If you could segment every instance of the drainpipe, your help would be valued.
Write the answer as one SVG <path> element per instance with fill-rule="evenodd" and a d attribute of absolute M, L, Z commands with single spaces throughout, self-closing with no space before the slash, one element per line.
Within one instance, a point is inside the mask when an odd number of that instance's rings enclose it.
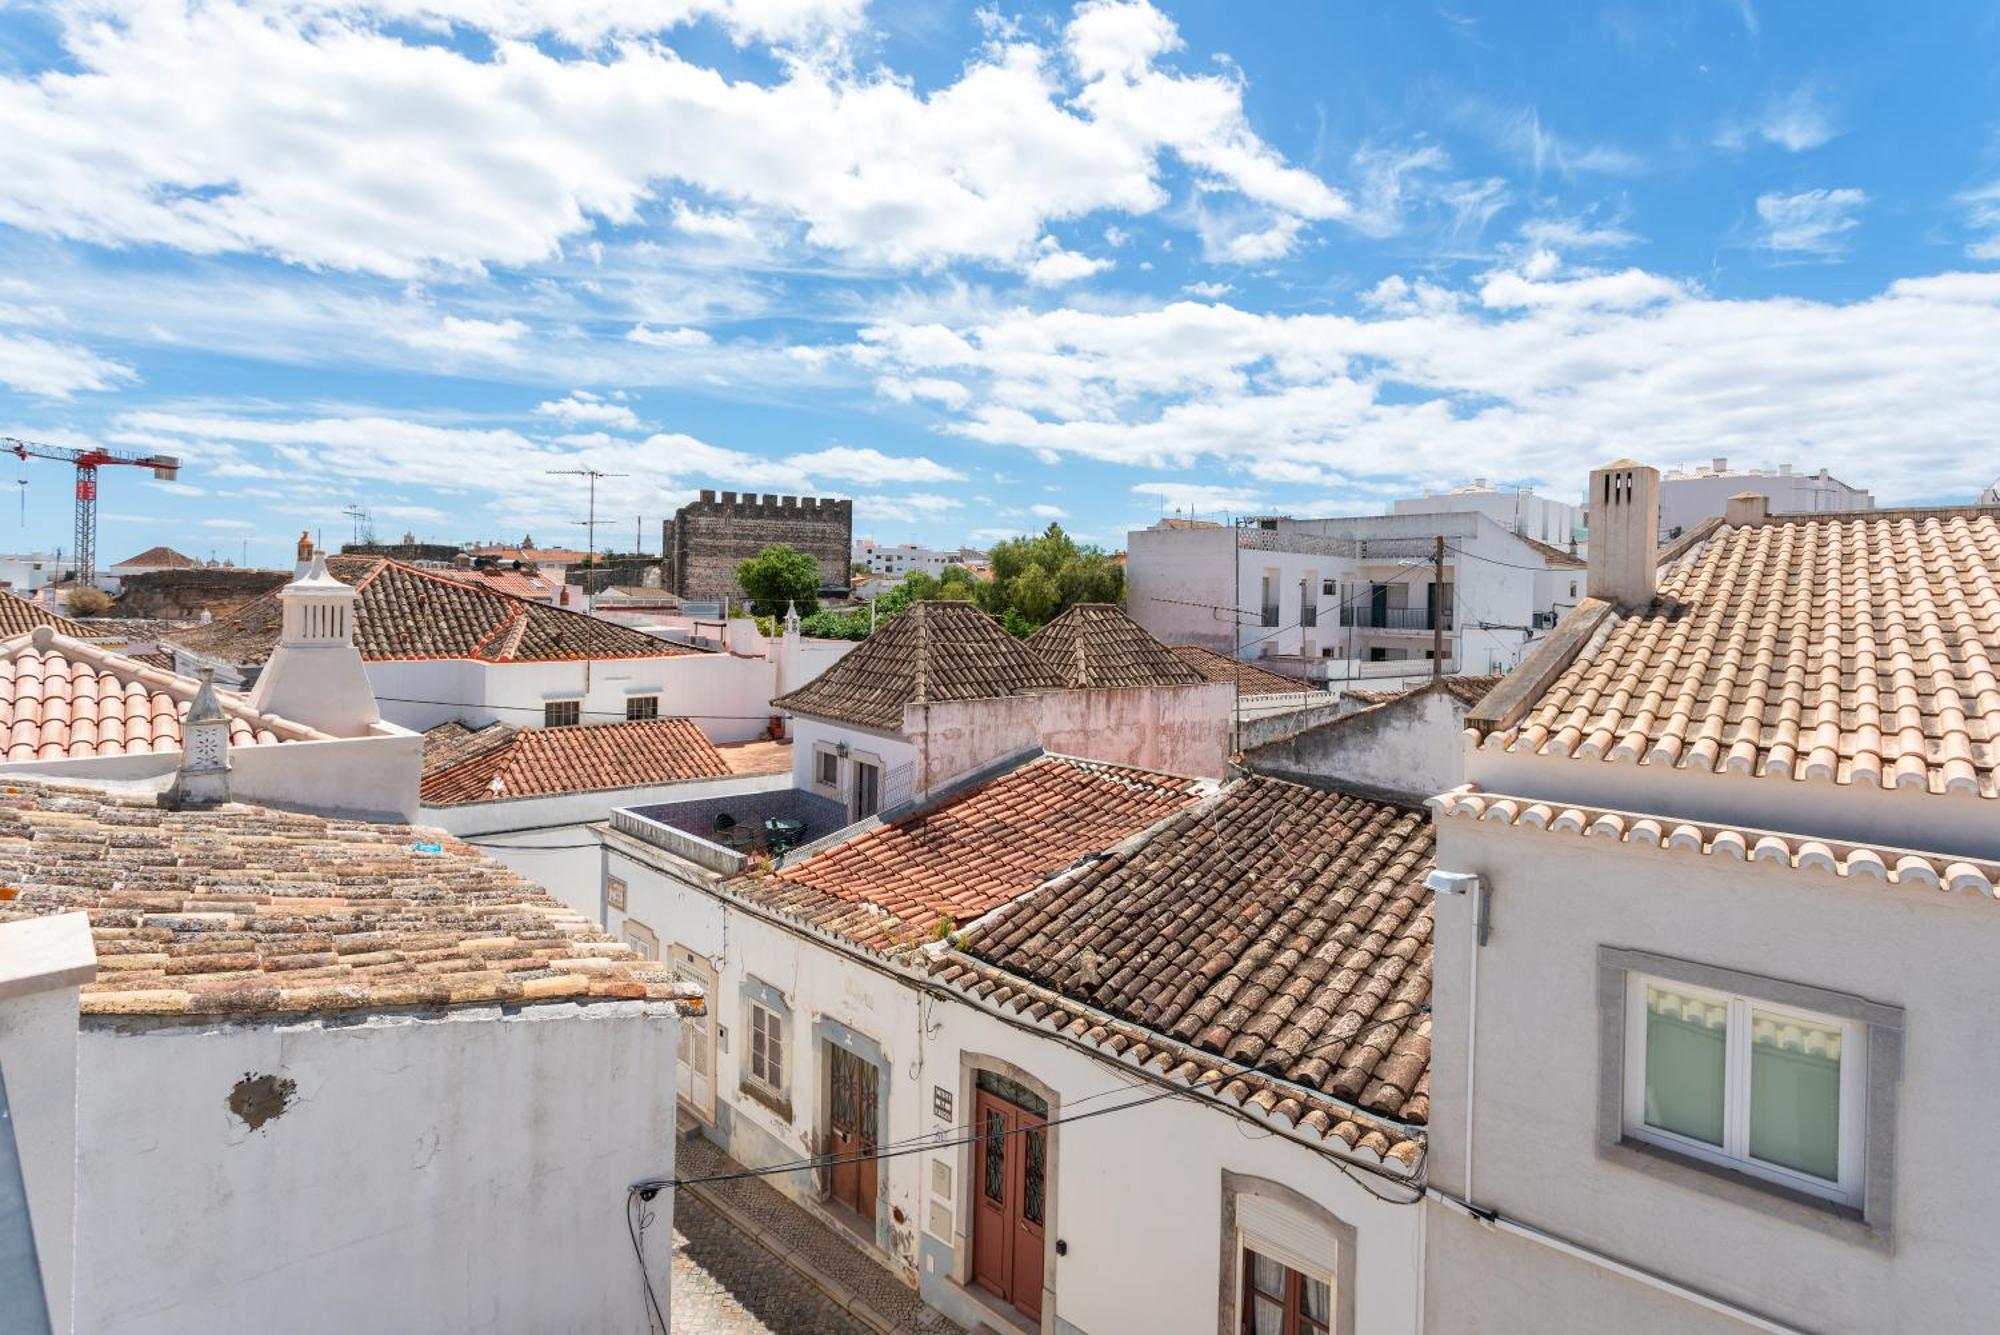
<path fill-rule="evenodd" d="M 1469 894 L 1474 921 L 1474 938 L 1469 944 L 1465 1094 L 1464 1196 L 1467 1201 L 1475 1201 L 1474 1180 L 1474 1145 L 1478 995 L 1478 968 L 1480 953 L 1489 935 L 1489 895 L 1479 874 L 1433 870 L 1426 879 L 1425 886 L 1440 895 Z"/>

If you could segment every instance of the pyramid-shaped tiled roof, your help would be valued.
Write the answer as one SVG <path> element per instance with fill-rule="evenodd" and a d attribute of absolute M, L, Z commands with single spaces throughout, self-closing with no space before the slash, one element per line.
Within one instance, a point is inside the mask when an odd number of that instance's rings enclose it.
<path fill-rule="evenodd" d="M 137 567 L 151 569 L 156 568 L 177 569 L 200 568 L 201 562 L 164 545 L 158 545 L 119 562 L 109 569 L 114 570 Z"/>
<path fill-rule="evenodd" d="M 920 601 L 888 622 L 817 678 L 772 703 L 793 712 L 892 731 L 902 729 L 904 705 L 1006 697 L 1062 687 L 1064 681 L 994 619 L 966 601 Z"/>
<path fill-rule="evenodd" d="M 422 802 L 439 806 L 511 798 L 639 787 L 726 776 L 732 772 L 718 751 L 696 725 L 681 717 L 570 727 L 505 730 L 502 724 L 462 738 L 446 738 L 443 745 L 464 747 L 469 753 L 450 766 L 427 773 L 422 780 Z"/>
<path fill-rule="evenodd" d="M 326 558 L 328 571 L 360 592 L 355 619 L 355 640 L 363 658 L 374 661 L 461 658 L 493 662 L 538 661 L 677 656 L 701 651 L 663 641 L 628 627 L 465 582 L 382 557 L 345 555 Z M 240 665 L 261 663 L 275 647 L 282 628 L 282 600 L 274 591 L 207 625 L 175 634 L 175 643 L 197 654 Z"/>
<path fill-rule="evenodd" d="M 1030 651 L 1070 688 L 1089 689 L 1116 687 L 1187 686 L 1202 685 L 1206 679 L 1119 608 L 1110 604 L 1078 603 L 1039 630 L 1025 642 Z"/>

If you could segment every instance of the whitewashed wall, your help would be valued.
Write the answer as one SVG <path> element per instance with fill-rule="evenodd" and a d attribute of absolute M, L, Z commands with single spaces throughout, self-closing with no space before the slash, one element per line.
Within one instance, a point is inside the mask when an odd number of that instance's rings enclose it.
<path fill-rule="evenodd" d="M 377 1017 L 357 1024 L 287 1023 L 187 1025 L 150 1029 L 119 1021 L 84 1024 L 78 1095 L 77 1330 L 165 1335 L 281 1329 L 299 1335 L 348 1335 L 361 1331 L 494 1332 L 589 1335 L 646 1329 L 640 1275 L 625 1223 L 628 1184 L 673 1171 L 673 1057 L 679 1021 L 667 1004 L 469 1008 L 432 1016 Z M 265 1074 L 294 1082 L 281 1111 L 254 1129 L 228 1106 L 239 1081 Z M 648 1244 L 653 1283 L 667 1303 L 671 1194 L 660 1195 Z"/>
<path fill-rule="evenodd" d="M 1985 1008 L 2000 927 L 1992 900 L 1891 886 L 1867 880 L 1452 818 L 1439 822 L 1439 866 L 1482 874 L 1491 888 L 1491 936 L 1479 959 L 1476 1102 L 1471 1109 L 1476 1201 L 1667 1278 L 1817 1333 L 1987 1330 L 2000 1303 L 2000 1275 L 1989 1262 L 2000 1197 L 2000 1164 L 1967 1129 L 2000 1088 L 2000 1055 Z M 1904 1009 L 1906 1026 L 1894 1141 L 1895 1231 L 1891 1253 L 1596 1154 L 1600 1028 L 1598 946 L 1641 950 L 1849 994 Z M 1560 1335 L 1741 1329 L 1635 1283 L 1437 1211 L 1432 1212 L 1429 1330 Z M 1455 1193 L 1464 1189 L 1470 903 L 1465 895 L 1438 899 L 1434 1005 L 1432 1182 Z"/>

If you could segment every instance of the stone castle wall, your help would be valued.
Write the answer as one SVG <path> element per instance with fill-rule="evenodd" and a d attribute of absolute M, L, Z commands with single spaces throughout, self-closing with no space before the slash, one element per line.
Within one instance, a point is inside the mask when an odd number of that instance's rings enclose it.
<path fill-rule="evenodd" d="M 223 616 L 255 598 L 283 586 L 291 577 L 290 572 L 231 569 L 180 570 L 157 571 L 123 578 L 112 615 L 133 618 L 192 620 L 205 611 L 216 617 Z"/>
<path fill-rule="evenodd" d="M 771 545 L 784 544 L 813 556 L 819 563 L 821 589 L 846 590 L 851 559 L 852 507 L 851 500 L 712 491 L 704 490 L 697 501 L 685 505 L 664 525 L 665 585 L 682 598 L 704 599 L 743 595 L 735 575 L 737 564 Z"/>

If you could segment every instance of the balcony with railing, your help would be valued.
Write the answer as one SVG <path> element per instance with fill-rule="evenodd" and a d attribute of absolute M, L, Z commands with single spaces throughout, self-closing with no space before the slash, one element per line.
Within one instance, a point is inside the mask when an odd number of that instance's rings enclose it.
<path fill-rule="evenodd" d="M 1341 622 L 1342 627 L 1407 631 L 1431 631 L 1439 628 L 1436 619 L 1438 614 L 1428 607 L 1377 607 L 1365 606 L 1342 607 Z M 1452 610 L 1448 607 L 1442 610 L 1442 629 L 1449 631 L 1454 628 Z"/>

